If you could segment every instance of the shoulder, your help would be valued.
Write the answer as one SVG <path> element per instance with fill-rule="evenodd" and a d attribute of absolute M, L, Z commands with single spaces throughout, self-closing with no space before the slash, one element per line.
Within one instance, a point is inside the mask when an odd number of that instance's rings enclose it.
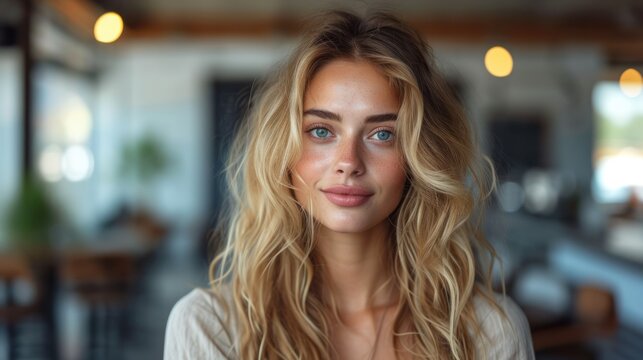
<path fill-rule="evenodd" d="M 207 358 L 221 359 L 234 358 L 234 331 L 233 317 L 230 313 L 231 304 L 229 292 L 227 288 L 217 292 L 207 289 L 196 288 L 179 300 L 171 310 L 167 323 L 165 337 L 164 359 Z"/>
<path fill-rule="evenodd" d="M 494 294 L 494 300 L 502 312 L 481 295 L 474 296 L 474 304 L 477 318 L 483 335 L 476 343 L 478 353 L 486 354 L 486 359 L 534 359 L 533 347 L 528 323 L 524 314 L 521 310 L 509 297 L 498 294 Z"/>

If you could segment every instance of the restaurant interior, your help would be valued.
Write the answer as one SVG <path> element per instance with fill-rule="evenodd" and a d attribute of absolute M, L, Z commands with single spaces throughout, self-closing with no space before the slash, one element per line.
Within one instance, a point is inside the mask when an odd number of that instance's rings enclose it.
<path fill-rule="evenodd" d="M 528 318 L 537 359 L 641 359 L 643 351 L 643 2 L 636 0 L 593 1 L 587 0 L 474 0 L 324 1 L 302 0 L 0 0 L 0 359 L 162 359 L 166 321 L 173 304 L 193 288 L 209 286 L 208 267 L 218 245 L 214 235 L 226 198 L 223 176 L 225 157 L 237 124 L 245 114 L 253 86 L 291 52 L 308 18 L 329 9 L 346 9 L 361 13 L 378 10 L 394 13 L 417 29 L 432 47 L 439 67 L 462 103 L 482 147 L 496 168 L 497 186 L 486 211 L 485 234 L 499 253 L 492 279 L 520 306 Z"/>

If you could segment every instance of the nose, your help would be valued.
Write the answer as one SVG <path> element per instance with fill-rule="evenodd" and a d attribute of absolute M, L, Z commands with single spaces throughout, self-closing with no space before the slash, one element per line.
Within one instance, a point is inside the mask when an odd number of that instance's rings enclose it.
<path fill-rule="evenodd" d="M 350 176 L 359 176 L 363 174 L 365 170 L 361 145 L 358 138 L 355 136 L 351 136 L 342 140 L 339 145 L 337 151 L 335 165 L 335 173 Z"/>

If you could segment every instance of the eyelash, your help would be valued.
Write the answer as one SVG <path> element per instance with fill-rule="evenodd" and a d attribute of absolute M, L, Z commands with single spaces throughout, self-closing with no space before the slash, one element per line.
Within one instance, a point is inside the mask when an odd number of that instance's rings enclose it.
<path fill-rule="evenodd" d="M 324 140 L 326 138 L 315 137 L 317 136 L 312 135 L 314 130 L 320 129 L 324 129 L 328 131 L 328 132 L 332 134 L 332 132 L 326 125 L 320 124 L 313 124 L 304 132 L 308 133 L 314 139 L 320 140 Z M 384 131 L 390 133 L 391 137 L 390 139 L 386 140 L 380 140 L 381 142 L 386 143 L 391 142 L 395 138 L 395 134 L 394 131 L 393 131 L 388 128 L 378 128 L 373 131 L 373 136 L 378 133 Z"/>

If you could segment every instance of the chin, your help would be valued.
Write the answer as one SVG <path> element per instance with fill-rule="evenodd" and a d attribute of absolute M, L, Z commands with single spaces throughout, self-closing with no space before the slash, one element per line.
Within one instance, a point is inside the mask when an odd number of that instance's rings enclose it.
<path fill-rule="evenodd" d="M 320 224 L 330 231 L 341 233 L 359 233 L 371 230 L 377 225 L 369 221 L 361 221 L 361 219 L 340 219 L 342 220 L 325 221 Z"/>
<path fill-rule="evenodd" d="M 337 233 L 350 234 L 355 233 L 359 233 L 363 232 L 368 229 L 352 226 L 341 226 L 339 227 L 325 226 L 328 231 L 331 231 Z"/>

